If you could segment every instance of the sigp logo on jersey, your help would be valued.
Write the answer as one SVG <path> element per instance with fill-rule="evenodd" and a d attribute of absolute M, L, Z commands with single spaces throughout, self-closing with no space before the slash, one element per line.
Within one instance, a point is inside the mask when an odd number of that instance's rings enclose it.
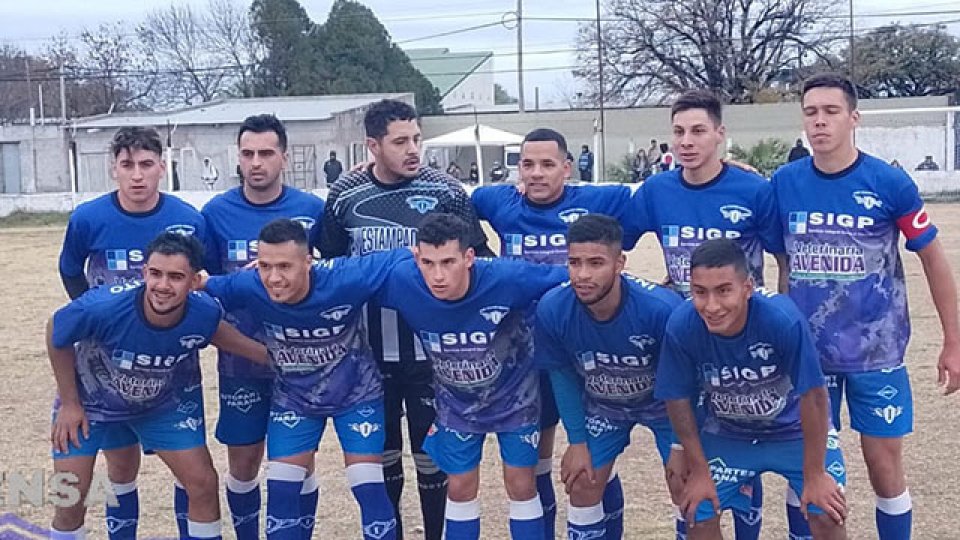
<path fill-rule="evenodd" d="M 510 313 L 510 308 L 503 306 L 488 306 L 481 309 L 480 313 L 483 318 L 495 325 L 499 325 L 506 317 Z"/>
<path fill-rule="evenodd" d="M 723 218 L 728 219 L 731 223 L 736 224 L 749 218 L 753 215 L 751 210 L 742 206 L 736 205 L 725 205 L 719 208 Z"/>
<path fill-rule="evenodd" d="M 639 349 L 644 351 L 647 347 L 652 346 L 656 343 L 655 339 L 648 335 L 644 334 L 645 335 L 635 335 L 628 338 L 629 342 Z"/>
<path fill-rule="evenodd" d="M 205 338 L 203 336 L 194 334 L 180 337 L 179 340 L 180 345 L 188 349 L 193 349 L 197 347 L 205 342 Z"/>
<path fill-rule="evenodd" d="M 245 240 L 229 240 L 227 243 L 227 250 L 228 260 L 233 261 L 247 261 L 251 251 L 248 248 L 248 242 Z"/>
<path fill-rule="evenodd" d="M 289 219 L 300 224 L 304 229 L 308 231 L 312 229 L 316 222 L 316 220 L 310 217 L 306 216 L 296 216 Z"/>
<path fill-rule="evenodd" d="M 583 208 L 571 208 L 558 213 L 558 217 L 564 222 L 568 224 L 571 224 L 575 222 L 581 217 L 589 213 L 589 211 Z"/>
<path fill-rule="evenodd" d="M 756 342 L 749 347 L 749 352 L 752 358 L 768 361 L 774 353 L 774 348 L 769 343 L 761 342 Z"/>
<path fill-rule="evenodd" d="M 340 305 L 323 311 L 320 315 L 325 319 L 339 322 L 348 316 L 352 309 L 352 306 L 348 305 Z"/>
<path fill-rule="evenodd" d="M 415 210 L 421 214 L 425 214 L 437 207 L 438 202 L 438 198 L 422 195 L 414 195 L 406 199 L 406 203 L 410 206 L 411 209 Z"/>
<path fill-rule="evenodd" d="M 868 210 L 875 208 L 882 208 L 882 201 L 876 193 L 869 191 L 862 190 L 851 193 L 856 203 Z"/>
<path fill-rule="evenodd" d="M 190 236 L 194 234 L 196 230 L 194 226 L 187 224 L 175 224 L 166 227 L 166 231 L 186 236 Z"/>

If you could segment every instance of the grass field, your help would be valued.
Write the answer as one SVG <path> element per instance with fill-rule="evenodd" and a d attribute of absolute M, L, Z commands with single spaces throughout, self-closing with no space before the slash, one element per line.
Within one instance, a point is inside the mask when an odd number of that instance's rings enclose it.
<path fill-rule="evenodd" d="M 60 226 L 0 228 L 0 279 L 5 310 L 0 327 L 0 353 L 3 375 L 0 379 L 0 414 L 6 427 L 0 439 L 0 467 L 4 471 L 52 470 L 49 454 L 49 409 L 55 388 L 43 345 L 43 325 L 49 314 L 67 300 L 55 269 L 64 227 Z M 960 506 L 960 474 L 957 427 L 960 423 L 956 397 L 943 398 L 936 388 L 936 362 L 941 340 L 939 323 L 916 256 L 905 254 L 914 333 L 908 352 L 915 402 L 916 431 L 906 442 L 907 469 L 915 507 L 915 539 L 951 539 L 959 537 L 952 510 Z M 634 433 L 634 443 L 617 462 L 627 496 L 625 536 L 631 539 L 672 539 L 672 512 L 662 480 L 661 468 L 649 433 L 639 428 Z M 328 430 L 317 459 L 322 488 L 316 538 L 358 538 L 359 517 L 343 473 L 342 457 L 333 430 Z M 172 478 L 156 457 L 146 457 L 139 482 L 141 502 L 141 536 L 173 536 L 175 532 L 172 510 Z M 873 496 L 867 480 L 856 435 L 844 429 L 842 439 L 848 463 L 851 539 L 875 538 L 873 519 Z M 482 472 L 483 538 L 507 538 L 506 505 L 495 442 L 488 440 Z M 928 207 L 955 269 L 960 268 L 960 204 L 936 204 Z M 208 349 L 203 355 L 208 433 L 212 452 L 222 479 L 225 467 L 225 450 L 211 437 L 218 409 L 214 353 Z M 786 539 L 782 480 L 767 476 L 763 539 Z M 631 271 L 658 280 L 665 274 L 657 244 L 649 235 L 630 256 Z M 408 485 L 404 500 L 405 530 L 408 538 L 419 538 L 419 516 L 411 457 L 406 453 Z M 21 518 L 46 526 L 52 515 L 52 508 L 13 508 Z M 87 525 L 94 539 L 106 538 L 102 508 L 89 510 Z M 559 436 L 555 461 L 557 472 L 563 444 Z M 561 520 L 567 497 L 560 495 Z M 226 537 L 233 535 L 225 519 Z"/>

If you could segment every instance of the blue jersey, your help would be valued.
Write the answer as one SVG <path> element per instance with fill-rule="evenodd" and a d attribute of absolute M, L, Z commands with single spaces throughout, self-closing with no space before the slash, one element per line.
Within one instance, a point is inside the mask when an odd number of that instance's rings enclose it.
<path fill-rule="evenodd" d="M 88 418 L 93 421 L 121 421 L 177 406 L 184 385 L 196 384 L 195 374 L 199 372 L 199 350 L 207 345 L 220 324 L 222 309 L 208 294 L 195 292 L 188 295 L 183 319 L 174 326 L 167 328 L 155 327 L 148 322 L 143 311 L 144 289 L 141 285 L 115 285 L 94 288 L 56 312 L 53 318 L 53 346 L 61 348 L 76 344 L 76 366 L 79 395 Z"/>
<path fill-rule="evenodd" d="M 747 320 L 744 329 L 736 336 L 728 337 L 711 334 L 691 302 L 686 302 L 676 309 L 668 322 L 655 388 L 655 397 L 664 400 L 694 398 L 702 391 L 705 397 L 706 418 L 702 430 L 708 433 L 742 439 L 784 440 L 802 438 L 799 398 L 811 389 L 824 386 L 825 381 L 806 321 L 788 297 L 759 289 L 749 299 Z"/>
<path fill-rule="evenodd" d="M 520 258 L 534 262 L 557 264 L 567 264 L 567 247 L 566 236 L 569 225 L 585 214 L 598 213 L 616 218 L 626 226 L 623 245 L 626 250 L 634 248 L 640 234 L 628 227 L 634 221 L 625 219 L 630 207 L 631 191 L 625 186 L 565 186 L 563 194 L 558 201 L 547 205 L 539 205 L 528 200 L 512 185 L 499 185 L 476 188 L 471 198 L 479 218 L 488 221 L 499 237 L 502 257 Z"/>
<path fill-rule="evenodd" d="M 260 336 L 270 353 L 276 373 L 273 406 L 291 410 L 299 414 L 318 417 L 336 415 L 358 403 L 381 398 L 383 393 L 380 375 L 367 339 L 362 307 L 381 286 L 391 267 L 411 256 L 409 250 L 403 249 L 354 258 L 339 258 L 322 261 L 311 269 L 309 294 L 296 304 L 283 304 L 272 301 L 263 285 L 257 272 L 251 270 L 207 279 L 206 289 L 220 300 L 228 311 L 243 310 L 249 313 L 262 332 Z"/>
<path fill-rule="evenodd" d="M 667 417 L 663 401 L 653 399 L 654 380 L 667 321 L 674 308 L 682 302 L 679 296 L 668 289 L 631 276 L 621 278 L 622 299 L 616 315 L 608 321 L 596 321 L 568 284 L 563 284 L 544 295 L 537 308 L 535 353 L 539 367 L 546 369 L 575 368 L 583 384 L 583 403 L 586 414 L 621 422 L 639 422 L 646 423 Z"/>
<path fill-rule="evenodd" d="M 321 219 L 324 205 L 320 198 L 295 188 L 283 186 L 280 196 L 272 202 L 264 204 L 253 204 L 245 198 L 242 187 L 233 188 L 211 199 L 201 211 L 207 225 L 206 266 L 209 273 L 214 275 L 232 272 L 244 267 L 257 256 L 257 239 L 263 226 L 276 219 L 287 218 L 301 223 L 308 232 L 310 245 L 316 246 L 319 240 Z M 267 378 L 274 376 L 269 367 L 220 351 L 217 371 L 223 375 L 244 377 Z M 236 326 L 245 335 L 256 338 L 258 328 L 250 315 L 241 311 L 227 312 L 227 320 Z"/>
<path fill-rule="evenodd" d="M 861 153 L 853 165 L 837 174 L 826 174 L 815 169 L 812 158 L 805 158 L 780 168 L 773 176 L 781 223 L 790 262 L 790 296 L 808 319 L 825 371 L 839 373 L 868 371 L 898 366 L 902 363 L 910 332 L 905 279 L 898 247 L 900 231 L 907 237 L 906 248 L 915 252 L 928 245 L 938 234 L 926 213 L 916 185 L 907 174 L 874 157 Z"/>
<path fill-rule="evenodd" d="M 147 245 L 162 232 L 171 231 L 197 235 L 201 241 L 205 241 L 205 224 L 201 215 L 189 204 L 174 196 L 162 193 L 156 207 L 149 212 L 139 213 L 126 212 L 120 205 L 115 191 L 101 196 L 78 206 L 71 215 L 67 228 L 58 268 L 63 276 L 74 277 L 85 275 L 90 286 L 123 284 L 141 280 Z"/>
<path fill-rule="evenodd" d="M 524 311 L 545 292 L 568 278 L 566 269 L 560 266 L 540 265 L 519 261 L 478 259 L 471 271 L 471 283 L 466 296 L 458 301 L 447 301 L 434 298 L 413 260 L 401 263 L 393 270 L 379 297 L 383 305 L 397 310 L 415 331 L 428 358 L 432 363 L 438 423 L 455 430 L 474 433 L 513 431 L 537 423 L 540 410 L 537 372 L 534 368 L 532 329 L 524 318 Z"/>
<path fill-rule="evenodd" d="M 719 175 L 705 184 L 693 185 L 683 180 L 681 168 L 650 177 L 634 194 L 634 209 L 631 215 L 641 233 L 651 231 L 657 234 L 661 244 L 667 273 L 675 290 L 685 297 L 690 297 L 690 258 L 693 251 L 706 240 L 719 237 L 735 239 L 747 256 L 752 276 L 758 286 L 763 285 L 763 250 L 773 253 L 784 253 L 782 237 L 777 221 L 776 206 L 770 182 L 757 175 L 725 164 Z"/>

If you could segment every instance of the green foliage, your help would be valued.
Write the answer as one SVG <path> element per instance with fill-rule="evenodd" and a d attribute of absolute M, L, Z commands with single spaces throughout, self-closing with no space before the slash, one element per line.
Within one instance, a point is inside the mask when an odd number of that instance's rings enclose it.
<path fill-rule="evenodd" d="M 518 103 L 518 98 L 515 97 L 509 94 L 499 83 L 495 83 L 494 90 L 494 98 L 495 104 L 511 104 Z"/>
<path fill-rule="evenodd" d="M 623 155 L 618 162 L 607 164 L 604 177 L 601 180 L 605 182 L 628 183 L 632 182 L 633 162 L 633 156 L 629 153 Z"/>
<path fill-rule="evenodd" d="M 297 0 L 255 0 L 250 8 L 252 23 L 255 33 L 266 50 L 266 54 L 256 74 L 255 91 L 257 96 L 305 95 L 324 92 L 321 83 L 322 68 L 313 34 L 317 28 Z"/>
<path fill-rule="evenodd" d="M 730 155 L 736 160 L 747 163 L 757 169 L 761 175 L 768 177 L 779 167 L 785 163 L 790 149 L 790 144 L 780 139 L 771 138 L 762 140 L 755 145 L 747 149 L 735 144 L 730 150 Z"/>
<path fill-rule="evenodd" d="M 870 97 L 892 97 L 946 95 L 960 90 L 960 39 L 948 33 L 944 27 L 901 26 L 894 24 L 876 29 L 855 40 L 855 62 L 856 80 Z M 849 59 L 849 49 L 843 55 Z"/>

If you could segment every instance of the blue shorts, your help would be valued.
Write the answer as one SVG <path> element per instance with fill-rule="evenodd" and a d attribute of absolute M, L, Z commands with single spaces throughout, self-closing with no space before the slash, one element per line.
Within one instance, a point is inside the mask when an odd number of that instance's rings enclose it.
<path fill-rule="evenodd" d="M 895 368 L 856 373 L 826 374 L 828 390 L 830 396 L 834 426 L 840 428 L 840 412 L 842 396 L 846 395 L 848 411 L 851 419 L 851 426 L 855 431 L 868 436 L 893 438 L 905 436 L 913 431 L 913 407 L 911 387 L 906 367 L 902 365 Z"/>
<path fill-rule="evenodd" d="M 480 464 L 486 433 L 475 433 L 463 432 L 444 427 L 435 423 L 428 432 L 423 448 L 441 470 L 448 474 L 462 474 L 476 469 Z M 501 458 L 504 464 L 514 467 L 533 467 L 537 464 L 540 433 L 537 425 L 530 425 L 515 431 L 497 433 Z"/>
<path fill-rule="evenodd" d="M 335 429 L 344 453 L 382 456 L 385 440 L 383 399 L 359 403 L 340 413 L 332 416 Z M 292 456 L 317 450 L 328 418 L 307 416 L 295 412 L 274 407 L 270 411 L 270 421 L 267 431 L 267 453 L 270 460 Z"/>
<path fill-rule="evenodd" d="M 623 452 L 630 443 L 630 435 L 634 425 L 644 425 L 653 433 L 657 449 L 664 466 L 669 458 L 672 443 L 676 441 L 670 422 L 665 418 L 646 424 L 630 422 L 628 423 L 612 421 L 598 416 L 586 416 L 587 446 L 590 452 L 593 468 L 599 468 L 611 462 Z"/>
<path fill-rule="evenodd" d="M 731 508 L 746 512 L 750 512 L 750 498 L 742 496 L 751 489 L 757 476 L 766 472 L 776 473 L 787 479 L 790 488 L 797 494 L 803 493 L 803 439 L 781 441 L 754 441 L 734 439 L 701 433 L 701 441 L 716 487 L 721 509 Z M 841 485 L 846 485 L 846 470 L 837 432 L 831 429 L 828 435 L 825 462 L 825 470 Z M 705 521 L 715 517 L 713 506 L 709 501 L 702 501 L 697 509 L 696 522 Z M 808 512 L 821 515 L 823 510 L 813 505 L 808 505 Z"/>
<path fill-rule="evenodd" d="M 68 453 L 52 452 L 54 460 L 82 456 L 95 456 L 100 450 L 111 450 L 128 446 L 139 441 L 145 450 L 153 452 L 185 450 L 206 445 L 203 400 L 197 401 L 182 401 L 177 407 L 145 415 L 134 419 L 119 421 L 89 421 L 89 437 L 84 439 L 81 432 L 81 444 L 79 448 L 71 444 Z"/>
<path fill-rule="evenodd" d="M 219 396 L 220 410 L 215 435 L 218 441 L 229 446 L 243 446 L 262 442 L 267 432 L 273 388 L 273 379 L 230 377 L 221 375 L 219 380 L 220 386 Z"/>

